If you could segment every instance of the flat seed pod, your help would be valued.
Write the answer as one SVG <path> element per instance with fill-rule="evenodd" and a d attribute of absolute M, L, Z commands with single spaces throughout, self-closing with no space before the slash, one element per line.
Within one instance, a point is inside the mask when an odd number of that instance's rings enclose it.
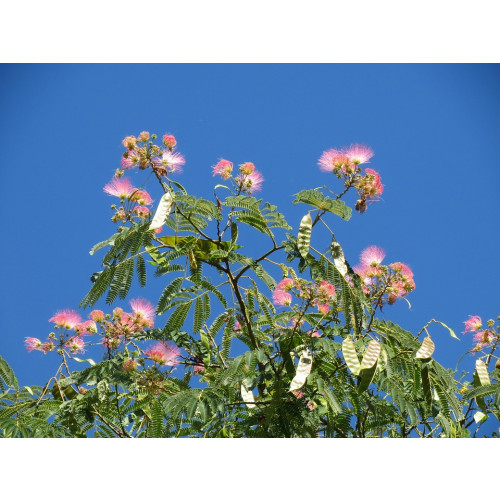
<path fill-rule="evenodd" d="M 435 349 L 435 345 L 431 339 L 430 337 L 426 337 L 423 342 L 416 354 L 416 358 L 421 359 L 429 359 L 432 355 Z"/>
<path fill-rule="evenodd" d="M 251 403 L 255 402 L 254 396 L 252 392 L 247 390 L 243 384 L 241 386 L 241 394 L 243 401 L 244 401 L 248 404 L 245 405 L 249 408 L 253 408 L 257 405 Z"/>
<path fill-rule="evenodd" d="M 308 255 L 310 243 L 311 234 L 312 226 L 312 219 L 309 213 L 302 218 L 299 228 L 298 239 L 297 243 L 300 254 L 304 258 Z"/>
<path fill-rule="evenodd" d="M 364 354 L 361 364 L 361 370 L 372 368 L 378 360 L 380 354 L 381 348 L 380 343 L 374 340 L 371 340 L 368 345 L 368 347 Z"/>
<path fill-rule="evenodd" d="M 157 229 L 161 227 L 164 223 L 166 218 L 169 215 L 173 205 L 172 196 L 168 190 L 161 198 L 154 216 L 152 221 L 148 229 Z"/>
<path fill-rule="evenodd" d="M 344 359 L 346 364 L 354 375 L 358 375 L 361 369 L 361 367 L 355 348 L 354 344 L 351 337 L 346 337 L 342 344 L 342 351 Z"/>
<path fill-rule="evenodd" d="M 482 385 L 490 385 L 490 379 L 488 373 L 486 364 L 481 360 L 479 359 L 477 360 L 476 361 L 476 371 L 481 384 Z"/>
<path fill-rule="evenodd" d="M 304 350 L 301 354 L 297 368 L 295 377 L 293 379 L 290 385 L 290 391 L 294 391 L 302 387 L 311 371 L 312 365 L 312 355 L 309 350 Z"/>
<path fill-rule="evenodd" d="M 474 419 L 476 423 L 481 423 L 487 420 L 487 415 L 479 411 L 477 411 L 474 415 Z"/>
<path fill-rule="evenodd" d="M 337 269 L 344 278 L 348 272 L 348 270 L 344 254 L 340 244 L 336 241 L 334 236 L 332 236 L 332 240 L 330 249 L 332 256 L 334 260 L 334 264 Z"/>

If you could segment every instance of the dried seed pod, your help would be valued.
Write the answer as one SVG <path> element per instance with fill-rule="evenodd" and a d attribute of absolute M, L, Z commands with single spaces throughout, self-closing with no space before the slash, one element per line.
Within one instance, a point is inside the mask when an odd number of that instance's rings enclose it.
<path fill-rule="evenodd" d="M 249 408 L 255 408 L 256 404 L 251 404 L 255 401 L 254 396 L 252 392 L 247 390 L 245 386 L 242 384 L 240 389 L 242 398 L 247 404 L 245 405 Z"/>
<path fill-rule="evenodd" d="M 380 354 L 381 348 L 380 343 L 374 340 L 371 340 L 368 345 L 368 347 L 365 352 L 361 364 L 361 370 L 372 368 L 378 360 Z"/>
<path fill-rule="evenodd" d="M 477 374 L 480 381 L 481 385 L 490 385 L 490 379 L 488 373 L 487 366 L 482 360 L 478 359 L 475 365 Z"/>
<path fill-rule="evenodd" d="M 168 190 L 161 198 L 154 216 L 149 227 L 152 230 L 160 228 L 164 223 L 166 218 L 170 214 L 173 204 L 172 195 Z"/>
<path fill-rule="evenodd" d="M 342 351 L 344 359 L 346 364 L 354 375 L 358 375 L 361 369 L 361 367 L 355 348 L 354 344 L 351 337 L 346 337 L 342 344 Z"/>
<path fill-rule="evenodd" d="M 311 371 L 312 365 L 312 355 L 309 350 L 304 350 L 306 351 L 302 351 L 297 368 L 295 377 L 293 379 L 290 385 L 290 391 L 294 391 L 302 387 Z"/>
<path fill-rule="evenodd" d="M 298 237 L 298 241 L 297 243 L 300 254 L 304 258 L 308 255 L 310 243 L 311 234 L 312 226 L 312 219 L 309 213 L 302 218 L 299 228 Z"/>
<path fill-rule="evenodd" d="M 423 359 L 427 359 L 431 357 L 435 349 L 435 345 L 431 339 L 430 337 L 426 337 L 423 342 L 416 354 L 416 358 Z"/>
<path fill-rule="evenodd" d="M 330 249 L 332 256 L 334 260 L 334 264 L 337 269 L 344 278 L 348 272 L 347 266 L 344 253 L 339 243 L 336 241 L 334 236 L 332 236 L 332 240 Z"/>

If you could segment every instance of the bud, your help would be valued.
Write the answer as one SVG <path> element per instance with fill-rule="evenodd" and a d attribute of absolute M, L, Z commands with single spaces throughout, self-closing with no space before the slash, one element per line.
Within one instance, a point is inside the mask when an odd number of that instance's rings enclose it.
<path fill-rule="evenodd" d="M 123 364 L 123 369 L 127 372 L 132 372 L 136 370 L 138 362 L 134 359 L 127 359 Z"/>
<path fill-rule="evenodd" d="M 124 138 L 122 142 L 123 146 L 130 150 L 132 150 L 135 148 L 137 140 L 135 137 L 136 136 L 126 136 L 128 137 Z"/>
<path fill-rule="evenodd" d="M 169 134 L 165 134 L 163 137 L 163 144 L 171 150 L 177 145 L 177 142 L 174 136 Z"/>
<path fill-rule="evenodd" d="M 140 133 L 138 137 L 138 140 L 142 142 L 147 142 L 149 138 L 149 133 L 150 132 L 144 131 Z"/>
<path fill-rule="evenodd" d="M 123 176 L 124 175 L 124 171 L 123 170 L 118 168 L 115 172 L 114 177 L 118 178 Z"/>
<path fill-rule="evenodd" d="M 83 387 L 79 387 L 79 390 L 80 394 L 84 395 L 85 394 L 87 393 L 87 389 L 86 389 Z"/>
<path fill-rule="evenodd" d="M 487 326 L 490 328 L 492 328 L 494 325 L 494 321 L 493 319 L 489 319 L 487 322 Z"/>

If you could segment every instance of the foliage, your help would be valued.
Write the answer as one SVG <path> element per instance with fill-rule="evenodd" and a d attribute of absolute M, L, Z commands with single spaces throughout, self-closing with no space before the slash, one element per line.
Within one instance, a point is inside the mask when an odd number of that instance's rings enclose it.
<path fill-rule="evenodd" d="M 276 206 L 253 197 L 263 179 L 251 163 L 242 164 L 234 177 L 232 163 L 222 159 L 213 169 L 230 185 L 218 185 L 214 202 L 189 194 L 181 184 L 171 179 L 183 161 L 173 136 L 164 136 L 162 149 L 146 133 L 123 140 L 126 149 L 117 180 L 130 168 L 150 169 L 164 194 L 155 218 L 144 205 L 148 200 L 146 191 L 133 189 L 116 194 L 121 201 L 112 220 L 120 225 L 112 236 L 92 248 L 91 254 L 105 249 L 101 268 L 92 276 L 92 286 L 81 302 L 81 308 L 93 306 L 104 297 L 106 304 L 128 297 L 135 275 L 140 286 L 145 287 L 151 273 L 165 284 L 153 310 L 146 301 L 131 301 L 132 314 L 116 307 L 110 314 L 94 309 L 88 322 L 74 321 L 67 311 L 54 316 L 55 330 L 44 343 L 34 338 L 27 339 L 28 349 L 58 354 L 62 360 L 54 376 L 43 386 L 21 387 L 7 361 L 0 357 L 0 436 L 7 437 L 475 437 L 486 419 L 499 418 L 498 362 L 492 370 L 499 334 L 490 320 L 486 329 L 472 317 L 466 327 L 482 338 L 476 350 L 482 353 L 472 378 L 445 368 L 433 358 L 435 346 L 426 327 L 415 334 L 376 316 L 382 307 L 404 297 L 414 288 L 413 273 L 401 262 L 383 266 L 375 248 L 363 254 L 364 264 L 352 269 L 330 226 L 337 216 L 348 221 L 352 211 L 341 198 L 352 188 L 359 192 L 356 209 L 362 213 L 381 191 L 380 176 L 371 169 L 362 170 L 367 150 L 326 151 L 321 159 L 344 184 L 344 192 L 327 196 L 318 188 L 298 192 L 293 203 L 310 205 L 299 225 L 294 230 Z M 240 236 L 245 226 L 268 242 L 261 255 L 246 255 Z M 101 362 L 76 357 L 84 345 L 102 344 L 104 355 Z M 311 235 L 324 246 L 322 251 L 311 246 Z M 76 362 L 90 365 L 80 370 L 70 369 Z M 166 235 L 159 236 L 158 228 L 163 225 Z M 153 327 L 162 318 L 163 327 Z M 107 192 L 117 190 L 117 182 Z"/>

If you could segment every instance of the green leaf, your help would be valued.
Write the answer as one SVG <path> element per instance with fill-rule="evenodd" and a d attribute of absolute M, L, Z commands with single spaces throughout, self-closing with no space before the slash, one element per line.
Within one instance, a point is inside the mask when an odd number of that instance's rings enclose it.
<path fill-rule="evenodd" d="M 296 194 L 296 197 L 292 204 L 303 203 L 311 205 L 321 210 L 327 211 L 339 216 L 345 220 L 350 220 L 352 210 L 343 201 L 330 198 L 324 195 L 315 189 L 310 190 L 303 190 Z"/>

